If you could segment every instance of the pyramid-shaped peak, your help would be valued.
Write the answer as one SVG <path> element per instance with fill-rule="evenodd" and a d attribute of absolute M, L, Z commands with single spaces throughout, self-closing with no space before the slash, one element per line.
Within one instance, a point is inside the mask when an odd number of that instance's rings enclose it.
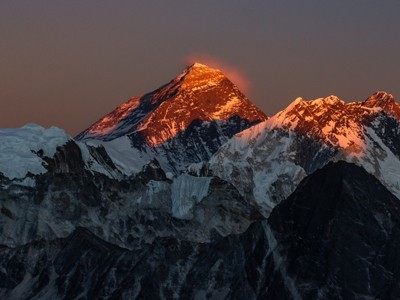
<path fill-rule="evenodd" d="M 208 86 L 215 86 L 219 84 L 223 80 L 227 78 L 225 76 L 219 69 L 215 69 L 200 63 L 196 62 L 191 65 L 187 67 L 184 71 L 178 78 L 179 80 L 183 80 L 183 85 L 181 86 L 185 89 L 194 89 L 205 88 Z"/>
<path fill-rule="evenodd" d="M 207 65 L 196 62 L 186 68 L 184 72 L 187 77 L 187 75 L 198 76 L 202 74 L 208 74 L 212 76 L 223 76 L 222 72 L 218 69 L 207 66 Z"/>
<path fill-rule="evenodd" d="M 215 70 L 215 69 L 204 64 L 197 62 L 195 62 L 188 67 L 190 68 L 195 68 L 206 69 Z"/>
<path fill-rule="evenodd" d="M 266 115 L 251 103 L 246 97 L 221 71 L 196 62 L 186 68 L 179 76 L 157 89 L 140 97 L 133 98 L 106 115 L 79 135 L 78 139 L 92 138 L 110 140 L 126 135 L 130 136 L 137 135 L 149 146 L 156 147 L 174 138 L 189 128 L 194 121 L 210 122 L 217 120 L 225 123 L 233 117 L 245 120 L 249 125 L 267 119 Z"/>

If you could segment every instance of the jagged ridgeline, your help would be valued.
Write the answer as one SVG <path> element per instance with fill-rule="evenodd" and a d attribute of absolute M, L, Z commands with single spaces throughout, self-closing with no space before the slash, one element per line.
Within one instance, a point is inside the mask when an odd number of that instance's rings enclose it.
<path fill-rule="evenodd" d="M 153 92 L 131 99 L 73 138 L 60 129 L 29 124 L 19 129 L 0 129 L 0 299 L 396 299 L 400 297 L 400 267 L 399 263 L 400 225 L 400 107 L 391 95 L 380 91 L 362 102 L 347 103 L 334 96 L 308 101 L 298 98 L 284 110 L 269 118 L 251 103 L 221 71 L 195 63 L 176 78 Z"/>
<path fill-rule="evenodd" d="M 102 118 L 77 136 L 77 140 L 93 145 L 103 145 L 108 152 L 112 154 L 120 167 L 128 172 L 137 171 L 152 158 L 156 157 L 163 169 L 174 173 L 178 173 L 186 169 L 188 165 L 208 160 L 219 148 L 224 143 L 235 134 L 258 123 L 267 119 L 266 115 L 250 102 L 246 97 L 220 70 L 214 69 L 198 63 L 194 63 L 186 69 L 177 77 L 167 84 L 154 91 L 142 96 L 133 98 Z"/>

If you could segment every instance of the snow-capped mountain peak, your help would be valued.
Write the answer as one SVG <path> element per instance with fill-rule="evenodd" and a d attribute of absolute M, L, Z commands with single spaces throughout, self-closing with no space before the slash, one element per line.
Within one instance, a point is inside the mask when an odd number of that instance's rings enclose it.
<path fill-rule="evenodd" d="M 80 140 L 92 139 L 111 140 L 127 134 L 139 133 L 148 145 L 155 147 L 171 139 L 177 134 L 185 130 L 194 120 L 211 121 L 215 119 L 226 120 L 235 115 L 252 122 L 256 120 L 263 120 L 267 117 L 252 104 L 224 74 L 219 70 L 211 68 L 199 63 L 195 63 L 185 69 L 182 73 L 169 83 L 152 92 L 140 97 L 133 98 L 102 118 L 76 137 Z"/>
<path fill-rule="evenodd" d="M 364 101 L 363 105 L 369 106 L 367 105 L 380 106 L 384 106 L 388 104 L 395 104 L 395 100 L 393 95 L 388 93 L 384 91 L 378 91 L 376 92 Z"/>
<path fill-rule="evenodd" d="M 396 170 L 400 169 L 400 143 L 400 124 L 397 116 L 399 104 L 395 102 L 393 97 L 387 93 L 377 92 L 365 101 L 359 102 L 347 103 L 334 96 L 308 101 L 298 98 L 285 109 L 265 121 L 238 134 L 222 147 L 210 160 L 210 167 L 214 174 L 234 184 L 245 195 L 250 195 L 268 211 L 278 202 L 290 194 L 300 179 L 331 161 L 344 160 L 359 164 L 383 182 L 395 195 L 400 196 L 400 177 Z M 253 190 L 251 194 L 247 191 Z"/>
<path fill-rule="evenodd" d="M 383 110 L 389 115 L 396 116 L 400 110 L 392 95 L 382 92 L 377 92 L 363 102 L 359 102 L 347 103 L 336 96 L 331 95 L 329 97 L 306 101 L 299 97 L 285 109 L 269 119 L 265 123 L 267 128 L 282 128 L 289 129 L 314 138 L 322 140 L 332 147 L 338 147 L 346 152 L 350 155 L 361 155 L 365 148 L 364 131 L 363 126 L 374 116 L 378 114 Z"/>
<path fill-rule="evenodd" d="M 184 79 L 184 87 L 189 88 L 193 88 L 193 83 L 197 84 L 201 82 L 205 83 L 208 82 L 212 85 L 213 84 L 217 84 L 219 80 L 222 80 L 225 76 L 219 69 L 215 69 L 207 66 L 203 64 L 196 62 L 186 68 L 178 77 Z"/>
<path fill-rule="evenodd" d="M 381 108 L 389 115 L 390 115 L 394 116 L 397 120 L 400 120 L 400 106 L 395 100 L 393 96 L 394 95 L 389 94 L 386 92 L 382 91 L 378 91 L 371 96 L 362 103 L 363 106 L 373 108 Z"/>
<path fill-rule="evenodd" d="M 22 179 L 28 176 L 32 176 L 52 172 L 70 173 L 75 171 L 72 166 L 82 164 L 83 169 L 92 172 L 102 173 L 112 178 L 116 176 L 117 172 L 110 169 L 108 165 L 101 163 L 100 158 L 102 149 L 97 149 L 75 141 L 63 130 L 53 126 L 48 129 L 36 124 L 27 124 L 20 128 L 14 128 L 0 129 L 0 174 L 10 179 Z"/>
<path fill-rule="evenodd" d="M 123 104 L 78 135 L 76 139 L 96 145 L 102 144 L 119 162 L 133 172 L 139 171 L 143 165 L 156 156 L 162 166 L 173 170 L 184 169 L 188 164 L 208 160 L 219 147 L 235 134 L 259 122 L 266 120 L 267 116 L 249 101 L 234 84 L 220 71 L 199 63 L 194 63 L 186 68 L 181 74 L 167 84 L 152 92 L 140 97 L 134 98 Z M 132 156 L 138 157 L 133 163 Z"/>
<path fill-rule="evenodd" d="M 357 106 L 357 110 L 352 104 L 347 104 L 342 100 L 335 96 L 330 96 L 325 98 L 319 98 L 315 100 L 305 101 L 301 98 L 298 98 L 285 109 L 264 122 L 264 127 L 270 129 L 275 128 L 280 128 L 284 130 L 291 130 L 313 138 L 321 139 L 329 145 L 333 147 L 339 147 L 357 156 L 363 149 L 364 142 L 362 137 L 361 120 L 365 115 L 371 112 L 371 108 Z M 239 134 L 243 136 L 247 135 L 252 129 Z"/>

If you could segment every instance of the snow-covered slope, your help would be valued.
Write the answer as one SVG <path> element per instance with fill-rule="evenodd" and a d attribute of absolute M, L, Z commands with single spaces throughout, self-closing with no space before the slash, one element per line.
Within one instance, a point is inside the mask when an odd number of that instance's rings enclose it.
<path fill-rule="evenodd" d="M 232 183 L 245 195 L 254 200 L 263 207 L 266 214 L 270 212 L 274 206 L 289 195 L 304 177 L 331 161 L 344 160 L 358 164 L 382 181 L 396 196 L 400 198 L 400 126 L 398 118 L 399 107 L 391 95 L 379 91 L 363 102 L 347 103 L 334 96 L 308 101 L 298 98 L 285 109 L 266 121 L 238 134 L 222 147 L 210 160 L 210 168 L 214 174 Z"/>
<path fill-rule="evenodd" d="M 83 163 L 86 170 L 105 174 L 112 177 L 116 177 L 119 172 L 100 162 L 98 152 L 95 148 L 88 148 L 85 144 L 79 143 L 75 143 L 69 135 L 63 130 L 55 127 L 45 128 L 35 124 L 28 124 L 20 128 L 4 129 L 0 129 L 0 173 L 10 179 L 20 179 L 24 178 L 28 175 L 36 175 L 48 172 L 51 167 L 55 167 L 53 160 L 58 163 L 58 171 L 62 171 L 67 172 L 71 171 L 70 165 Z M 79 152 L 79 157 L 57 157 L 58 152 L 66 154 L 68 145 L 75 145 L 76 151 Z"/>
<path fill-rule="evenodd" d="M 195 63 L 187 68 L 176 78 L 167 84 L 154 91 L 143 96 L 134 98 L 123 104 L 78 135 L 75 139 L 93 145 L 103 145 L 118 165 L 128 173 L 135 173 L 141 170 L 142 166 L 155 157 L 166 170 L 178 173 L 186 168 L 189 164 L 208 160 L 218 149 L 225 142 L 235 134 L 253 125 L 266 119 L 266 115 L 253 105 L 221 71 L 213 69 L 199 63 Z"/>

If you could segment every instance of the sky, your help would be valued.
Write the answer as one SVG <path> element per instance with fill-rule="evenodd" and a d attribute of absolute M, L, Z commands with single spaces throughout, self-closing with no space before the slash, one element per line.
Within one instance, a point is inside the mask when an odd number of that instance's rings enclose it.
<path fill-rule="evenodd" d="M 0 127 L 18 127 L 28 123 L 37 123 L 47 127 L 54 125 L 64 129 L 71 135 L 75 135 L 128 99 L 152 91 L 177 76 L 193 60 L 219 67 L 245 92 L 249 99 L 270 116 L 283 109 L 297 97 L 313 99 L 334 94 L 347 101 L 364 100 L 375 91 L 385 90 L 400 100 L 400 0 L 273 0 L 204 0 L 200 1 L 166 0 L 112 0 L 1 0 L 0 5 Z"/>

